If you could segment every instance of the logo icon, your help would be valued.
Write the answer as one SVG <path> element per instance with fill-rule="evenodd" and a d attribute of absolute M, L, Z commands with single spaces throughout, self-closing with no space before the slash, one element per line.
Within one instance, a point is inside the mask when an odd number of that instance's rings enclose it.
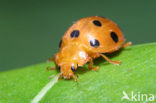
<path fill-rule="evenodd" d="M 131 91 L 130 95 L 126 94 L 128 93 L 124 91 L 122 92 L 123 94 L 123 98 L 122 96 L 121 100 L 136 101 L 140 101 L 144 102 L 147 101 L 145 102 L 149 101 L 147 102 L 153 101 L 154 101 L 154 100 L 156 97 L 154 97 L 154 94 L 150 94 L 140 93 L 141 92 L 134 93 L 134 91 Z"/>

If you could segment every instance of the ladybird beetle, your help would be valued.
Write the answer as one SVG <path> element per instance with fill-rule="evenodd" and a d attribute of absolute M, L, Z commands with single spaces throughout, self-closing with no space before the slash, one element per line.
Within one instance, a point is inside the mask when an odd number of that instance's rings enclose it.
<path fill-rule="evenodd" d="M 59 77 L 60 80 L 63 76 L 65 78 L 63 79 L 68 79 L 73 78 L 77 83 L 77 76 L 73 73 L 77 70 L 78 66 L 82 66 L 88 62 L 89 62 L 88 68 L 91 70 L 98 70 L 98 66 L 93 67 L 93 59 L 97 58 L 101 56 L 110 63 L 113 64 L 120 64 L 120 61 L 112 61 L 103 53 L 111 53 L 118 50 L 123 47 L 127 47 L 127 46 L 131 45 L 131 42 L 126 42 L 128 43 L 124 44 L 125 40 L 124 36 L 122 32 L 118 26 L 115 23 L 108 19 L 103 17 L 97 16 L 93 16 L 89 17 L 83 18 L 74 23 L 65 33 L 59 45 L 59 49 L 58 53 L 51 59 L 55 62 L 56 67 L 54 68 L 60 70 Z"/>

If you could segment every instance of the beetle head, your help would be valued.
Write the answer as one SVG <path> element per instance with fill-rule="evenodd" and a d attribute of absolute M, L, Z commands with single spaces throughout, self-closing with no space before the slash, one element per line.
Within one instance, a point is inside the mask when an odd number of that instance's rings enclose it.
<path fill-rule="evenodd" d="M 60 74 L 62 75 L 59 75 L 65 79 L 75 78 L 74 79 L 77 83 L 77 77 L 74 73 L 77 68 L 78 67 L 73 64 L 71 65 L 65 64 L 64 64 L 60 66 Z"/>

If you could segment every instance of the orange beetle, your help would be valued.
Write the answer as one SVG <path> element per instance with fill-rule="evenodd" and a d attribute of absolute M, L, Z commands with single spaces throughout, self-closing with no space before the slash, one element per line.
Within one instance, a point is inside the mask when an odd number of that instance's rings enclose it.
<path fill-rule="evenodd" d="M 51 59 L 56 63 L 56 68 L 60 69 L 60 73 L 59 76 L 60 80 L 63 76 L 66 79 L 74 78 L 75 81 L 77 81 L 77 77 L 74 73 L 74 71 L 79 67 L 77 66 L 82 66 L 88 62 L 89 62 L 88 68 L 91 70 L 98 70 L 98 66 L 93 67 L 93 59 L 97 58 L 101 56 L 110 63 L 113 64 L 120 64 L 120 61 L 112 61 L 102 53 L 111 53 L 118 50 L 123 47 L 127 47 L 127 46 L 131 45 L 131 42 L 124 44 L 125 40 L 124 36 L 122 32 L 118 26 L 115 23 L 108 19 L 103 17 L 97 16 L 92 16 L 90 17 L 82 18 L 75 23 L 67 30 L 62 39 L 59 46 L 60 46 L 59 52 Z"/>

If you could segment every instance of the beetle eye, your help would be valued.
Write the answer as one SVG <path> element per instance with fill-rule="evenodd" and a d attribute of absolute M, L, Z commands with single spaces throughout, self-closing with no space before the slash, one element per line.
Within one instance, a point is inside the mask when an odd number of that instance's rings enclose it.
<path fill-rule="evenodd" d="M 74 73 L 75 71 L 75 67 L 73 66 L 71 66 L 71 69 Z"/>
<path fill-rule="evenodd" d="M 59 66 L 58 68 L 60 72 L 61 68 L 61 67 Z"/>

